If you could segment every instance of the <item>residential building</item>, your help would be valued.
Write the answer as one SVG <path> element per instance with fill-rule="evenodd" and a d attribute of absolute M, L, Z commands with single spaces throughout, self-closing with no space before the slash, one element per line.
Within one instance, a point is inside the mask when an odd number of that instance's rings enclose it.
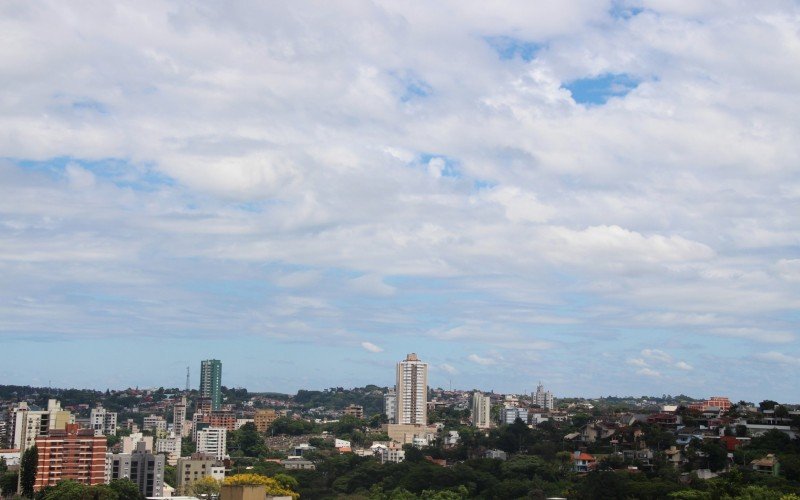
<path fill-rule="evenodd" d="M 595 469 L 597 464 L 595 457 L 587 453 L 575 451 L 573 455 L 573 472 L 584 473 L 589 472 Z"/>
<path fill-rule="evenodd" d="M 188 426 L 186 422 L 187 410 L 187 400 L 185 396 L 182 396 L 180 400 L 176 402 L 173 408 L 173 430 L 176 436 L 183 437 L 188 437 Z"/>
<path fill-rule="evenodd" d="M 194 453 L 189 457 L 179 458 L 176 467 L 176 489 L 178 494 L 185 495 L 191 493 L 191 486 L 197 481 L 207 477 L 211 477 L 217 480 L 222 480 L 225 476 L 225 468 L 222 462 L 212 455 L 201 453 Z"/>
<path fill-rule="evenodd" d="M 59 400 L 50 399 L 46 410 L 32 405 L 29 406 L 27 402 L 21 402 L 12 411 L 10 422 L 13 422 L 13 431 L 11 431 L 11 448 L 25 450 L 33 446 L 38 436 L 47 436 L 53 430 L 64 430 L 66 426 L 75 422 L 74 416 L 68 411 L 62 409 Z"/>
<path fill-rule="evenodd" d="M 488 449 L 484 454 L 484 458 L 502 460 L 504 461 L 507 460 L 507 454 L 505 451 L 497 449 Z"/>
<path fill-rule="evenodd" d="M 167 437 L 157 438 L 155 445 L 155 453 L 162 453 L 166 454 L 167 462 L 169 465 L 174 466 L 180 456 L 182 441 L 181 437 L 173 433 Z"/>
<path fill-rule="evenodd" d="M 237 422 L 236 414 L 232 411 L 221 411 L 212 411 L 210 415 L 207 416 L 207 421 L 211 427 L 218 427 L 227 429 L 228 431 L 232 431 L 236 430 Z"/>
<path fill-rule="evenodd" d="M 128 436 L 124 436 L 122 439 L 122 454 L 131 454 L 136 449 L 137 443 L 144 442 L 146 449 L 153 450 L 153 436 L 144 436 L 142 433 L 138 432 L 136 433 L 132 433 Z"/>
<path fill-rule="evenodd" d="M 543 386 L 540 382 L 535 393 L 532 395 L 534 404 L 539 407 L 548 410 L 554 409 L 554 399 L 553 395 L 550 391 L 546 391 Z"/>
<path fill-rule="evenodd" d="M 48 436 L 38 436 L 35 441 L 38 451 L 38 465 L 34 490 L 39 491 L 48 486 L 52 486 L 62 480 L 69 479 L 88 485 L 103 484 L 105 477 L 106 438 L 102 436 L 95 436 L 93 429 L 79 429 L 77 424 L 67 424 L 64 429 L 51 429 Z"/>
<path fill-rule="evenodd" d="M 201 362 L 200 391 L 200 396 L 204 398 L 210 398 L 211 402 L 212 410 L 220 410 L 222 401 L 221 384 L 222 365 L 220 360 L 210 359 Z"/>
<path fill-rule="evenodd" d="M 152 414 L 143 418 L 143 430 L 153 432 L 157 436 L 162 435 L 160 436 L 166 435 L 167 429 L 167 421 L 163 417 Z"/>
<path fill-rule="evenodd" d="M 393 441 L 403 444 L 412 444 L 415 439 L 422 439 L 431 442 L 436 439 L 437 429 L 435 426 L 426 426 L 414 424 L 385 424 L 382 428 L 390 438 Z"/>
<path fill-rule="evenodd" d="M 408 424 L 427 425 L 427 373 L 428 365 L 420 360 L 415 353 L 410 353 L 405 360 L 397 363 L 396 389 L 397 393 L 396 406 L 396 423 L 402 425 Z"/>
<path fill-rule="evenodd" d="M 254 423 L 258 432 L 262 433 L 266 433 L 271 426 L 274 421 L 278 418 L 276 411 L 272 409 L 260 409 L 255 412 L 254 417 Z"/>
<path fill-rule="evenodd" d="M 373 444 L 371 448 L 373 455 L 380 459 L 381 463 L 399 463 L 405 461 L 405 450 L 400 446 L 395 443 L 390 443 L 386 444 Z"/>
<path fill-rule="evenodd" d="M 106 453 L 104 482 L 108 484 L 111 480 L 120 479 L 130 479 L 131 453 L 119 453 L 121 454 Z"/>
<path fill-rule="evenodd" d="M 766 457 L 756 459 L 750 462 L 751 468 L 753 470 L 760 473 L 772 475 L 776 477 L 779 475 L 780 467 L 778 459 L 772 454 L 767 454 Z"/>
<path fill-rule="evenodd" d="M 396 423 L 396 407 L 397 397 L 395 389 L 391 388 L 384 396 L 384 403 L 383 412 L 386 416 L 388 420 L 388 423 L 392 424 Z"/>
<path fill-rule="evenodd" d="M 116 435 L 117 431 L 117 412 L 111 412 L 99 405 L 97 407 L 92 409 L 90 415 L 90 426 L 98 436 L 107 435 L 105 436 Z"/>
<path fill-rule="evenodd" d="M 197 452 L 209 454 L 220 460 L 227 458 L 226 449 L 227 429 L 216 427 L 207 427 L 197 432 Z"/>
<path fill-rule="evenodd" d="M 315 466 L 314 462 L 302 458 L 297 456 L 291 456 L 286 459 L 280 461 L 280 464 L 284 466 L 285 469 L 290 470 L 298 470 L 305 469 L 314 470 Z"/>
<path fill-rule="evenodd" d="M 527 424 L 528 418 L 528 408 L 507 407 L 500 410 L 500 422 L 504 424 L 512 424 L 516 421 L 517 417 Z"/>
<path fill-rule="evenodd" d="M 688 405 L 688 409 L 697 410 L 703 412 L 711 410 L 719 412 L 725 412 L 729 410 L 732 405 L 728 397 L 714 396 L 706 400 L 698 403 L 693 403 Z"/>
<path fill-rule="evenodd" d="M 491 398 L 477 391 L 473 393 L 471 415 L 471 421 L 473 426 L 484 429 L 491 427 Z"/>
<path fill-rule="evenodd" d="M 138 442 L 136 448 L 131 455 L 130 474 L 130 479 L 139 487 L 139 491 L 146 497 L 158 497 L 163 496 L 164 484 L 165 456 L 158 454 L 153 454 L 151 451 L 147 450 L 144 442 Z"/>
<path fill-rule="evenodd" d="M 236 421 L 235 426 L 235 430 L 237 430 L 249 423 L 254 425 L 254 419 L 248 418 L 237 418 Z"/>
<path fill-rule="evenodd" d="M 344 409 L 344 414 L 346 415 L 354 417 L 358 419 L 364 419 L 364 411 L 363 406 L 357 405 L 350 405 Z"/>

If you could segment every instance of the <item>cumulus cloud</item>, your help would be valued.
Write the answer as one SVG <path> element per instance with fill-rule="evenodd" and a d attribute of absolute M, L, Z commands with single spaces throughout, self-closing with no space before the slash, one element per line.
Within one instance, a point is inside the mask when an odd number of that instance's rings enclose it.
<path fill-rule="evenodd" d="M 790 366 L 800 366 L 800 357 L 792 356 L 776 351 L 769 351 L 771 352 L 758 353 L 753 356 L 757 360 L 769 363 L 773 363 Z"/>
<path fill-rule="evenodd" d="M 636 371 L 637 374 L 649 377 L 660 377 L 662 374 L 658 371 L 650 368 L 642 368 L 642 369 Z"/>
<path fill-rule="evenodd" d="M 627 363 L 633 366 L 640 367 L 646 367 L 648 366 L 645 360 L 641 358 L 628 358 Z"/>
<path fill-rule="evenodd" d="M 643 349 L 641 352 L 642 356 L 654 360 L 658 362 L 667 363 L 671 362 L 672 356 L 661 350 L 655 349 Z"/>
<path fill-rule="evenodd" d="M 376 353 L 382 352 L 385 350 L 373 343 L 366 341 L 362 341 L 361 344 L 362 348 L 369 352 Z"/>
<path fill-rule="evenodd" d="M 483 357 L 476 354 L 471 354 L 466 358 L 470 361 L 479 365 L 485 366 L 494 365 L 497 363 L 497 360 L 489 357 Z"/>
<path fill-rule="evenodd" d="M 698 360 L 668 347 L 643 349 L 698 338 L 697 356 L 714 350 L 736 359 L 751 356 L 755 345 L 778 344 L 796 351 L 795 311 L 800 307 L 798 259 L 790 250 L 800 242 L 796 165 L 800 162 L 796 11 L 785 3 L 759 2 L 742 5 L 659 2 L 617 18 L 605 2 L 513 2 L 500 6 L 474 2 L 320 5 L 303 2 L 195 8 L 158 1 L 96 3 L 78 12 L 70 3 L 3 2 L 0 29 L 8 38 L 0 56 L 6 90 L 0 112 L 0 148 L 5 159 L 0 162 L 0 335 L 28 338 L 150 335 L 218 335 L 232 331 L 284 340 L 351 346 L 362 332 L 378 332 L 435 350 L 454 345 L 461 359 L 498 360 L 471 354 L 495 348 L 501 356 L 535 359 L 565 381 L 573 365 L 593 362 L 600 371 L 613 365 L 589 354 L 604 351 L 639 368 L 679 375 Z M 594 88 L 596 102 L 576 90 L 576 81 Z"/>
<path fill-rule="evenodd" d="M 450 364 L 446 363 L 443 363 L 438 366 L 442 369 L 442 370 L 449 374 L 458 374 L 459 372 L 455 367 Z"/>
<path fill-rule="evenodd" d="M 678 361 L 674 366 L 679 369 L 689 371 L 693 370 L 693 367 L 689 364 L 684 361 Z"/>

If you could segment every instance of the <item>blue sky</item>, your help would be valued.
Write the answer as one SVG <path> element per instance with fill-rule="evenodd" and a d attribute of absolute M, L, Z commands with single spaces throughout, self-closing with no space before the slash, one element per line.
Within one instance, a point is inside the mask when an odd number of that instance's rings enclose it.
<path fill-rule="evenodd" d="M 411 351 L 430 363 L 432 385 L 514 392 L 531 391 L 540 380 L 558 395 L 661 394 L 728 395 L 734 399 L 800 401 L 800 331 L 800 152 L 798 123 L 800 76 L 796 4 L 788 2 L 578 1 L 539 1 L 488 6 L 481 2 L 309 4 L 204 4 L 203 8 L 158 1 L 89 4 L 78 14 L 64 2 L 4 2 L 0 26 L 7 40 L 0 52 L 0 75 L 6 85 L 0 115 L 0 382 L 92 387 L 181 386 L 187 364 L 195 374 L 200 359 L 222 359 L 225 385 L 273 391 L 392 383 L 393 365 Z"/>

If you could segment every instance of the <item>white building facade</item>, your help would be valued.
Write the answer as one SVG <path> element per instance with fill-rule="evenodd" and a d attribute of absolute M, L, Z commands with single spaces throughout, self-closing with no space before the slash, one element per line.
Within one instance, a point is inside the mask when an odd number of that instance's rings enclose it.
<path fill-rule="evenodd" d="M 427 425 L 427 373 L 428 365 L 420 360 L 415 353 L 407 354 L 406 360 L 397 363 L 396 398 L 396 424 L 404 424 Z"/>

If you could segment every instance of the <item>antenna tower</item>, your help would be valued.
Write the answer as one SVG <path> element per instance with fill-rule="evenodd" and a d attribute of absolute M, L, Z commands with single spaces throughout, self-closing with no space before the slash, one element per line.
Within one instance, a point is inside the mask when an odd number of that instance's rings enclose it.
<path fill-rule="evenodd" d="M 190 389 L 190 368 L 188 365 L 186 368 L 186 375 L 185 392 L 188 393 Z"/>

